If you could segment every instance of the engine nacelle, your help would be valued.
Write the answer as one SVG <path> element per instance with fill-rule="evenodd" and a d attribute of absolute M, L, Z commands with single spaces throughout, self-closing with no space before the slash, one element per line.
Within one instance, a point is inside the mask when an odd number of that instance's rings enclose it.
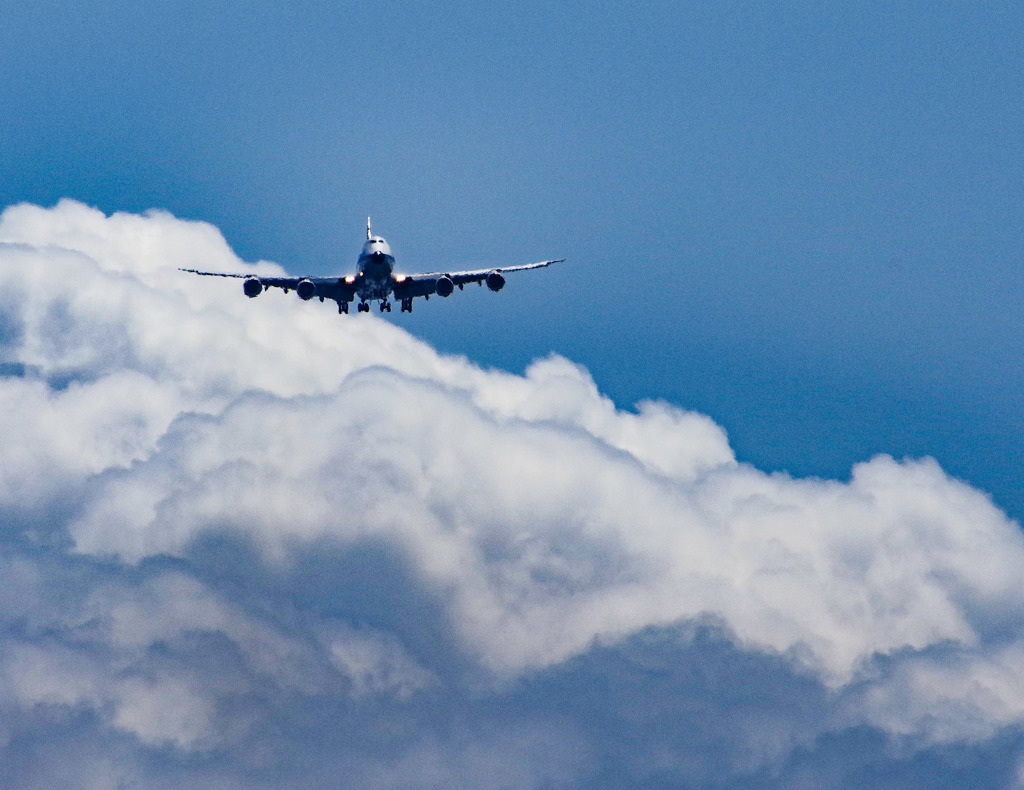
<path fill-rule="evenodd" d="M 504 286 L 506 281 L 503 275 L 497 271 L 491 271 L 486 278 L 486 286 L 492 291 L 496 292 L 501 290 Z"/>
<path fill-rule="evenodd" d="M 437 294 L 443 297 L 448 297 L 453 293 L 454 285 L 452 279 L 447 276 L 442 276 L 437 279 L 435 287 Z"/>
<path fill-rule="evenodd" d="M 245 295 L 251 298 L 255 297 L 261 294 L 264 288 L 260 279 L 256 277 L 249 277 L 244 280 L 243 289 Z"/>
<path fill-rule="evenodd" d="M 306 301 L 312 298 L 316 295 L 316 287 L 314 283 L 308 279 L 302 279 L 297 283 L 296 292 L 300 299 Z"/>

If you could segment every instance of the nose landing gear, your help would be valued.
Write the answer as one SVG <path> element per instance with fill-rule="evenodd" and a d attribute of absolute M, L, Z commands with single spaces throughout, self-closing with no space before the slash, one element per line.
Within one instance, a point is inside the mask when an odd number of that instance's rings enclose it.
<path fill-rule="evenodd" d="M 381 301 L 379 307 L 381 313 L 386 312 L 391 312 L 391 306 L 390 302 L 386 301 Z"/>
<path fill-rule="evenodd" d="M 358 306 L 358 312 L 362 313 L 363 312 L 369 312 L 370 306 L 365 302 L 360 302 Z"/>
<path fill-rule="evenodd" d="M 408 297 L 401 300 L 401 312 L 412 312 L 412 307 L 413 297 Z"/>

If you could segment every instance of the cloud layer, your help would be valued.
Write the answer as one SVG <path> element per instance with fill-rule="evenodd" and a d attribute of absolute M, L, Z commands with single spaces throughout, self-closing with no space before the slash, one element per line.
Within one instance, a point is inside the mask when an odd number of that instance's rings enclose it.
<path fill-rule="evenodd" d="M 624 412 L 601 394 L 585 370 L 558 356 L 537 361 L 520 377 L 441 354 L 380 318 L 348 316 L 276 293 L 248 301 L 234 282 L 192 278 L 176 269 L 277 272 L 274 264 L 238 261 L 215 228 L 160 213 L 110 216 L 68 200 L 51 209 L 16 205 L 0 217 L 0 434 L 0 511 L 5 516 L 0 561 L 0 781 L 4 786 L 307 787 L 374 787 L 865 786 L 912 786 L 939 769 L 951 782 L 966 764 L 975 786 L 1016 787 L 1024 710 L 1024 543 L 1020 530 L 980 492 L 948 476 L 932 461 L 877 457 L 856 466 L 847 482 L 768 474 L 736 461 L 723 430 L 704 416 L 654 401 Z"/>

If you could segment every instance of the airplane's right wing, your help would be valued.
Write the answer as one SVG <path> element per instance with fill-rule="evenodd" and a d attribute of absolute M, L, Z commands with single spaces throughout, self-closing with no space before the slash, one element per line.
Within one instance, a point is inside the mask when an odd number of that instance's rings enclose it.
<path fill-rule="evenodd" d="M 243 290 L 246 295 L 252 297 L 258 296 L 263 290 L 273 287 L 282 288 L 286 293 L 294 289 L 303 300 L 315 298 L 336 300 L 339 304 L 352 301 L 355 293 L 355 285 L 349 278 L 325 277 L 301 278 L 264 276 L 253 274 L 220 273 L 199 271 L 194 269 L 180 269 L 183 271 L 203 276 L 213 276 L 243 279 Z"/>

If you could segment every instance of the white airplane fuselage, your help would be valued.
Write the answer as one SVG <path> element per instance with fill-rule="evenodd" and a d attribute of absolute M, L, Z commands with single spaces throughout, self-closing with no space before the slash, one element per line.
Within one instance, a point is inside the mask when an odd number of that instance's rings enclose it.
<path fill-rule="evenodd" d="M 394 281 L 394 268 L 395 260 L 387 243 L 382 237 L 373 236 L 366 241 L 358 260 L 355 282 L 357 294 L 361 301 L 386 300 L 393 291 Z"/>

